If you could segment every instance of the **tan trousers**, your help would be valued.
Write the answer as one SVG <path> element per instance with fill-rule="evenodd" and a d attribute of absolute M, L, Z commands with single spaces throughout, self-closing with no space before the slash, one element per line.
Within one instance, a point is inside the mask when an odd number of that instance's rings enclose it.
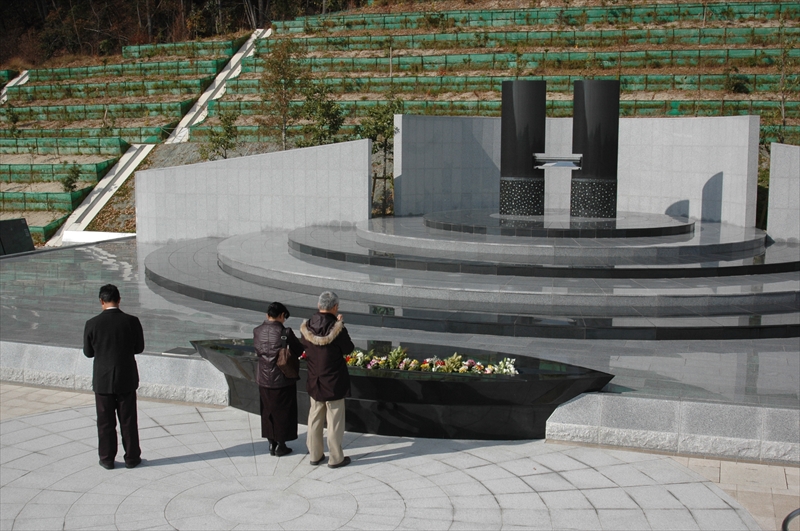
<path fill-rule="evenodd" d="M 329 465 L 340 464 L 344 459 L 342 444 L 345 422 L 345 399 L 326 402 L 319 402 L 310 397 L 310 405 L 308 421 L 307 446 L 311 460 L 315 461 L 323 458 L 324 452 L 322 437 L 324 424 L 327 416 L 327 441 L 330 454 Z"/>

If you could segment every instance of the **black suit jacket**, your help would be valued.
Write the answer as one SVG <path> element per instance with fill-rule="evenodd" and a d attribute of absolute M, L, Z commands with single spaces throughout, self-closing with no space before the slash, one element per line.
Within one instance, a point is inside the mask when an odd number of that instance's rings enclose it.
<path fill-rule="evenodd" d="M 116 308 L 106 310 L 86 322 L 84 333 L 84 354 L 89 358 L 94 358 L 93 375 L 93 389 L 96 394 L 120 394 L 129 393 L 137 389 L 139 381 L 138 369 L 134 355 L 144 351 L 144 336 L 142 327 L 138 318 Z"/>

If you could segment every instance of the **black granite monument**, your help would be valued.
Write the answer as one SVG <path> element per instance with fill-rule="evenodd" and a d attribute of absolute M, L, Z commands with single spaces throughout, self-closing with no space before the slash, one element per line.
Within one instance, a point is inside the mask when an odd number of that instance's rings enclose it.
<path fill-rule="evenodd" d="M 619 106 L 620 84 L 618 80 L 581 80 L 574 83 L 572 156 L 549 156 L 545 154 L 546 114 L 546 81 L 504 81 L 502 94 L 500 216 L 543 216 L 545 207 L 544 166 L 556 164 L 571 167 L 574 171 L 571 184 L 570 216 L 576 218 L 616 218 L 617 188 L 617 164 L 619 137 Z M 516 226 L 523 221 L 516 219 L 504 219 L 502 224 Z M 576 220 L 576 229 L 582 229 L 585 221 Z M 536 223 L 536 220 L 524 220 L 525 224 Z"/>
<path fill-rule="evenodd" d="M 545 152 L 546 81 L 504 81 L 502 87 L 501 156 L 500 215 L 535 216 L 544 215 L 544 169 L 535 169 L 533 154 Z"/>
<path fill-rule="evenodd" d="M 618 80 L 583 80 L 574 82 L 573 127 L 573 153 L 580 153 L 582 157 L 580 169 L 573 172 L 571 186 L 570 216 L 574 217 L 593 218 L 615 218 L 617 214 L 617 167 L 619 136 L 619 106 L 620 84 Z"/>

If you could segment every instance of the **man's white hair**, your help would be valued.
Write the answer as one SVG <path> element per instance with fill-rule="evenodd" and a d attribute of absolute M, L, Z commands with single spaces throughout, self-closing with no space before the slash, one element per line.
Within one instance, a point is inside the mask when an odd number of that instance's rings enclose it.
<path fill-rule="evenodd" d="M 318 309 L 324 311 L 330 311 L 335 307 L 339 305 L 339 298 L 337 294 L 331 291 L 324 291 L 320 296 L 318 302 Z"/>

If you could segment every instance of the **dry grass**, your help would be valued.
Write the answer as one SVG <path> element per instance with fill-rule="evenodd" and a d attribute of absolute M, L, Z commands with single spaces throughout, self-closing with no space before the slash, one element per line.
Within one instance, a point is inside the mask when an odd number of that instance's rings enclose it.
<path fill-rule="evenodd" d="M 51 182 L 16 183 L 0 182 L 0 192 L 35 192 L 39 193 L 44 192 L 51 192 L 59 193 L 64 192 L 62 184 L 56 180 Z M 92 185 L 89 183 L 78 181 L 76 189 L 81 189 Z"/>
<path fill-rule="evenodd" d="M 557 8 L 593 6 L 615 6 L 624 7 L 628 5 L 655 4 L 696 4 L 699 0 L 650 0 L 646 2 L 639 0 L 635 1 L 625 0 L 434 0 L 430 1 L 400 0 L 376 0 L 373 5 L 341 12 L 348 15 L 366 13 L 372 14 L 416 12 L 436 12 L 458 10 L 518 9 L 543 8 L 553 7 Z M 712 0 L 707 3 L 712 6 L 716 3 L 722 3 L 724 0 Z"/>
<path fill-rule="evenodd" d="M 58 121 L 55 120 L 47 121 L 20 121 L 17 125 L 19 129 L 31 130 L 44 129 L 98 129 L 103 127 L 104 123 L 102 119 L 94 120 Z M 113 128 L 133 128 L 163 126 L 167 125 L 178 120 L 178 117 L 152 116 L 151 117 L 131 118 L 116 118 L 114 124 Z M 8 129 L 9 123 L 0 120 L 0 129 Z"/>
<path fill-rule="evenodd" d="M 4 220 L 24 218 L 29 226 L 43 227 L 52 222 L 63 217 L 66 213 L 62 211 L 30 211 L 4 210 L 0 212 L 0 219 Z"/>
<path fill-rule="evenodd" d="M 17 154 L 0 154 L 0 164 L 94 164 L 116 157 L 109 155 L 44 155 L 19 153 Z"/>

